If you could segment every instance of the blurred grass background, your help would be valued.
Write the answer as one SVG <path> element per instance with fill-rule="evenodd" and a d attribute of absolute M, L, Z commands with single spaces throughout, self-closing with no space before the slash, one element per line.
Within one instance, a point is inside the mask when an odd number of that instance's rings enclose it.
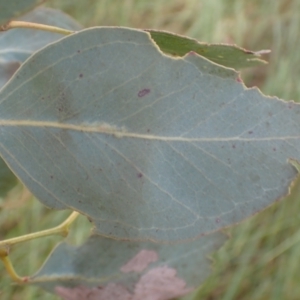
<path fill-rule="evenodd" d="M 294 0 L 168 0 L 59 0 L 50 0 L 47 5 L 61 9 L 72 16 L 85 26 L 106 25 L 127 26 L 137 28 L 156 28 L 190 36 L 204 42 L 213 43 L 233 43 L 251 50 L 271 49 L 272 53 L 265 58 L 269 61 L 268 65 L 243 71 L 242 76 L 247 86 L 257 85 L 265 94 L 274 95 L 287 100 L 300 100 L 300 22 L 300 0 Z M 299 266 L 300 254 L 300 186 L 298 183 L 292 196 L 278 202 L 261 213 L 226 231 L 231 237 L 225 245 L 214 256 L 214 269 L 211 275 L 198 291 L 197 299 L 213 300 L 218 299 L 227 300 L 236 299 L 240 300 L 277 299 L 300 299 L 300 270 Z M 70 212 L 56 212 L 48 210 L 31 197 L 21 186 L 17 186 L 6 199 L 0 200 L 0 239 L 17 236 L 57 225 L 67 217 Z M 12 252 L 12 259 L 16 268 L 21 275 L 33 274 L 41 265 L 45 257 L 61 237 L 51 237 L 18 245 Z M 0 299 L 17 300 L 38 299 L 53 300 L 59 298 L 45 293 L 34 287 L 25 287 L 13 285 L 0 264 Z M 89 223 L 82 216 L 73 227 L 73 233 L 69 238 L 74 244 L 84 238 L 89 230 Z"/>

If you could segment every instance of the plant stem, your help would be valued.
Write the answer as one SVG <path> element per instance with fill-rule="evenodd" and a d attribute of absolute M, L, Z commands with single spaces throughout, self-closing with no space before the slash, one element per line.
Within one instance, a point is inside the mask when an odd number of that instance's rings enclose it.
<path fill-rule="evenodd" d="M 29 234 L 24 235 L 22 236 L 0 241 L 0 256 L 1 254 L 1 248 L 6 247 L 10 247 L 15 244 L 31 240 L 42 237 L 58 234 L 58 235 L 67 236 L 69 231 L 69 227 L 73 222 L 79 215 L 79 213 L 77 212 L 72 212 L 72 213 L 64 222 L 57 226 L 50 229 L 48 229 L 41 231 Z"/>
<path fill-rule="evenodd" d="M 67 236 L 69 231 L 69 227 L 75 220 L 79 216 L 79 212 L 72 212 L 70 216 L 63 222 L 59 225 L 53 228 L 34 233 L 25 235 L 18 237 L 1 241 L 0 242 L 0 259 L 2 260 L 5 267 L 12 280 L 18 283 L 22 284 L 28 282 L 28 277 L 20 277 L 16 272 L 8 256 L 10 247 L 15 244 L 27 241 L 41 237 L 49 236 L 50 235 L 59 234 L 63 236 Z"/>
<path fill-rule="evenodd" d="M 1 256 L 0 254 L 0 259 L 2 260 L 7 272 L 10 276 L 12 280 L 18 283 L 25 283 L 27 278 L 25 277 L 23 278 L 18 275 L 15 270 L 8 256 Z"/>
<path fill-rule="evenodd" d="M 11 29 L 20 28 L 24 28 L 40 30 L 49 31 L 55 33 L 63 34 L 64 35 L 68 35 L 74 33 L 74 31 L 69 30 L 58 27 L 52 26 L 36 23 L 20 21 L 11 21 L 5 25 L 1 26 L 0 27 L 0 31 L 5 31 Z"/>

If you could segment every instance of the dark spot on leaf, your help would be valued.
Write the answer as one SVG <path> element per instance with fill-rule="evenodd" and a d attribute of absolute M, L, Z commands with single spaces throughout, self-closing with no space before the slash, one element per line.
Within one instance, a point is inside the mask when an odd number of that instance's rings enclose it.
<path fill-rule="evenodd" d="M 217 217 L 215 221 L 217 222 L 215 223 L 220 223 L 220 219 L 218 218 Z"/>
<path fill-rule="evenodd" d="M 79 76 L 81 79 L 83 76 L 82 72 Z"/>
<path fill-rule="evenodd" d="M 250 180 L 255 184 L 259 182 L 260 180 L 260 176 L 256 174 L 251 173 L 248 175 Z"/>
<path fill-rule="evenodd" d="M 235 149 L 236 147 L 235 143 L 234 145 L 233 143 L 232 148 Z"/>
<path fill-rule="evenodd" d="M 276 151 L 276 148 L 273 148 L 273 151 Z"/>
<path fill-rule="evenodd" d="M 82 50 L 78 50 L 77 53 L 80 53 L 81 51 Z"/>
<path fill-rule="evenodd" d="M 253 132 L 254 131 L 249 131 L 248 134 L 252 134 Z"/>
<path fill-rule="evenodd" d="M 150 131 L 150 129 L 147 129 L 147 133 L 151 132 Z"/>
<path fill-rule="evenodd" d="M 148 94 L 150 93 L 150 89 L 145 88 L 145 89 L 142 90 L 138 92 L 138 97 L 143 97 Z"/>
<path fill-rule="evenodd" d="M 52 180 L 54 178 L 52 174 L 50 177 Z"/>
<path fill-rule="evenodd" d="M 54 92 L 53 90 L 53 94 L 49 95 L 49 100 L 54 99 L 52 98 L 56 99 L 56 101 L 55 105 L 58 112 L 57 116 L 59 122 L 67 120 L 70 116 L 74 117 L 74 111 L 72 107 L 73 103 L 73 101 L 70 96 L 72 95 L 71 89 L 62 84 L 56 83 L 53 85 L 58 85 L 58 87 Z"/>
<path fill-rule="evenodd" d="M 138 173 L 137 176 L 138 178 L 142 178 L 143 176 L 143 174 L 142 173 Z"/>

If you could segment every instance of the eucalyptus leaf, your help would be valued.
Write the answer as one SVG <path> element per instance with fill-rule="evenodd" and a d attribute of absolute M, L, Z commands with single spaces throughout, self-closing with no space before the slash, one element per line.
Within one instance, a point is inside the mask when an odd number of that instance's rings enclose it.
<path fill-rule="evenodd" d="M 4 24 L 12 19 L 14 19 L 20 15 L 25 13 L 32 9 L 36 6 L 46 1 L 44 0 L 0 0 L 0 25 Z"/>
<path fill-rule="evenodd" d="M 225 236 L 220 233 L 215 233 L 197 240 L 174 245 L 167 245 L 149 242 L 135 242 L 109 239 L 93 235 L 81 246 L 77 247 L 69 245 L 64 242 L 57 246 L 44 265 L 33 277 L 29 278 L 29 282 L 34 283 L 51 292 L 55 292 L 62 296 L 68 295 L 69 299 L 78 299 L 74 297 L 80 293 L 82 300 L 91 298 L 84 297 L 81 293 L 95 293 L 98 297 L 94 299 L 125 299 L 126 294 L 133 297 L 129 299 L 172 299 L 186 294 L 195 289 L 206 278 L 210 271 L 207 255 L 217 249 L 225 241 Z M 114 291 L 120 291 L 120 297 L 112 298 L 112 286 Z M 108 293 L 111 298 L 105 298 L 104 293 Z"/>
<path fill-rule="evenodd" d="M 19 67 L 21 64 L 21 63 L 17 61 L 13 61 L 7 62 L 0 59 L 0 89 L 1 89 Z"/>
<path fill-rule="evenodd" d="M 0 153 L 27 187 L 47 206 L 58 209 L 70 208 L 81 212 L 95 223 L 98 233 L 106 236 L 136 240 L 169 241 L 188 240 L 233 224 L 259 211 L 285 195 L 297 171 L 288 161 L 289 157 L 299 161 L 300 104 L 263 96 L 257 89 L 248 89 L 241 83 L 236 72 L 216 64 L 192 52 L 180 59 L 164 55 L 154 44 L 149 34 L 142 31 L 123 28 L 91 28 L 74 34 L 48 46 L 36 53 L 26 61 L 0 93 Z"/>
<path fill-rule="evenodd" d="M 63 35 L 51 32 L 48 32 L 40 30 L 29 29 L 19 28 L 21 29 L 16 29 L 0 32 L 0 59 L 4 62 L 23 62 L 34 52 L 48 44 L 62 38 Z M 39 7 L 18 19 L 18 20 L 37 23 L 54 26 L 76 31 L 83 28 L 69 16 L 58 10 L 43 7 Z"/>
<path fill-rule="evenodd" d="M 166 53 L 176 56 L 183 56 L 189 52 L 193 51 L 202 56 L 218 64 L 228 67 L 238 69 L 257 66 L 268 63 L 264 60 L 260 59 L 261 54 L 268 53 L 270 52 L 266 50 L 255 52 L 244 49 L 235 45 L 223 44 L 210 44 L 198 42 L 197 40 L 183 36 L 177 35 L 169 32 L 153 30 L 147 30 L 151 35 L 152 38 L 161 50 Z"/>
<path fill-rule="evenodd" d="M 61 38 L 62 38 L 62 35 L 44 31 L 25 29 L 15 29 L 4 32 L 0 32 L 0 89 L 4 86 L 21 64 L 24 61 L 34 52 L 48 44 Z M 39 7 L 24 16 L 19 20 L 33 22 L 55 26 L 59 26 L 66 29 L 78 30 L 82 27 L 70 17 L 60 11 L 48 8 Z M 0 159 L 0 196 L 4 196 L 17 182 L 17 178 L 13 174 L 2 159 Z"/>

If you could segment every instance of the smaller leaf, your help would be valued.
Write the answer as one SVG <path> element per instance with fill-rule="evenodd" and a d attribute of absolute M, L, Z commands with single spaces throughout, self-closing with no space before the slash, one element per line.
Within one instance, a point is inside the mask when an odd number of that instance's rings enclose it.
<path fill-rule="evenodd" d="M 176 56 L 183 56 L 189 52 L 193 51 L 206 58 L 218 64 L 228 67 L 238 69 L 257 66 L 268 62 L 259 58 L 263 54 L 270 52 L 267 50 L 263 50 L 256 52 L 246 50 L 235 45 L 219 44 L 213 44 L 201 43 L 194 39 L 163 31 L 149 30 L 145 30 L 150 33 L 152 38 L 158 46 L 164 53 Z"/>
<path fill-rule="evenodd" d="M 53 252 L 43 267 L 36 275 L 29 279 L 29 282 L 34 283 L 49 291 L 57 293 L 65 299 L 91 299 L 86 296 L 93 294 L 96 299 L 128 299 L 132 300 L 145 299 L 157 299 L 164 300 L 171 299 L 185 295 L 195 288 L 208 276 L 210 269 L 206 256 L 218 248 L 226 238 L 222 233 L 216 233 L 184 243 L 174 244 L 162 244 L 150 242 L 138 242 L 110 239 L 94 235 L 89 238 L 86 243 L 79 247 L 71 246 L 62 242 Z"/>
<path fill-rule="evenodd" d="M 0 0 L 0 25 L 4 24 L 12 19 L 17 17 L 22 14 L 27 12 L 34 8 L 36 6 L 46 1 L 44 0 L 8 0 L 10 1 L 4 0 Z"/>
<path fill-rule="evenodd" d="M 63 35 L 51 32 L 47 32 L 39 30 L 21 28 L 2 32 L 0 32 L 0 57 L 3 62 L 19 61 L 24 62 L 32 53 L 53 42 L 64 37 Z M 24 21 L 37 23 L 54 26 L 76 31 L 82 28 L 77 22 L 67 15 L 62 12 L 61 11 L 49 8 L 40 7 L 27 14 L 18 19 Z"/>

